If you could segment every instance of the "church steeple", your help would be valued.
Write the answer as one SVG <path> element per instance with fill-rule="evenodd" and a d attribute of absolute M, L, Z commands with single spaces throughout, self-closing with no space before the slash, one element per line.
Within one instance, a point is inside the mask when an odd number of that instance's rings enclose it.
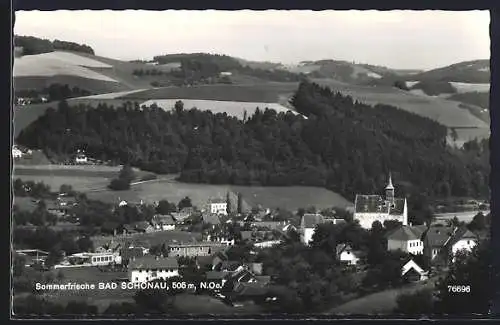
<path fill-rule="evenodd" d="M 385 189 L 386 199 L 388 201 L 392 204 L 394 203 L 394 194 L 395 190 L 393 185 L 392 182 L 392 176 L 390 172 L 389 174 L 389 178 L 388 183 Z"/>

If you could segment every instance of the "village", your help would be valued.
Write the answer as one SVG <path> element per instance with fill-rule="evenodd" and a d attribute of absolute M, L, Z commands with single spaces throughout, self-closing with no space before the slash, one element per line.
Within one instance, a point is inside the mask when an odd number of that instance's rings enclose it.
<path fill-rule="evenodd" d="M 333 209 L 324 215 L 314 211 L 302 211 L 290 219 L 279 217 L 280 211 L 258 206 L 244 212 L 239 196 L 235 201 L 230 195 L 208 198 L 205 206 L 199 208 L 191 205 L 187 197 L 177 206 L 170 207 L 168 213 L 159 213 L 161 204 L 156 201 L 153 205 L 154 214 L 145 220 L 123 223 L 108 221 L 102 222 L 98 233 L 90 237 L 89 250 L 70 253 L 64 252 L 50 263 L 46 263 L 51 253 L 33 247 L 13 250 L 15 255 L 23 258 L 26 267 L 43 272 L 54 270 L 62 273 L 61 284 L 77 280 L 71 278 L 72 273 L 85 274 L 84 269 L 94 275 L 78 280 L 119 283 L 130 283 L 136 290 L 148 283 L 180 278 L 186 291 L 196 292 L 200 290 L 200 283 L 211 283 L 211 290 L 202 291 L 231 306 L 241 306 L 254 303 L 258 299 L 273 303 L 278 298 L 270 293 L 273 285 L 273 274 L 267 274 L 263 263 L 251 258 L 240 258 L 243 251 L 255 257 L 265 250 L 289 243 L 296 237 L 304 247 L 315 245 L 317 229 L 325 226 L 346 227 L 354 225 L 366 232 L 374 231 L 374 223 L 389 229 L 384 235 L 385 251 L 402 253 L 406 257 L 399 261 L 401 283 L 413 283 L 424 282 L 446 272 L 458 252 L 469 252 L 485 238 L 485 232 L 477 233 L 470 231 L 464 223 L 459 225 L 437 221 L 426 225 L 412 225 L 408 220 L 407 199 L 394 197 L 394 187 L 390 175 L 384 195 L 357 195 L 353 209 L 346 211 Z M 54 195 L 55 199 L 43 201 L 47 212 L 59 220 L 63 231 L 78 231 L 80 220 L 75 215 L 79 202 L 77 193 L 60 193 Z M 332 256 L 348 272 L 362 274 L 367 271 L 367 251 L 354 242 L 346 240 L 337 243 Z M 152 206 L 142 202 L 128 202 L 123 200 L 116 203 L 112 210 L 134 211 L 139 214 Z M 16 228 L 36 231 L 37 226 L 27 223 Z M 41 201 L 27 196 L 19 200 L 30 200 L 39 206 Z"/>

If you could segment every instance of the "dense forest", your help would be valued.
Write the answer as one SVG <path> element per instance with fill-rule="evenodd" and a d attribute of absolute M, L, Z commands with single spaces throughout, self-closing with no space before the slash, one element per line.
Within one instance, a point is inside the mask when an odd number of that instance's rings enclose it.
<path fill-rule="evenodd" d="M 41 39 L 36 37 L 30 36 L 20 36 L 16 35 L 14 38 L 14 46 L 23 48 L 23 55 L 32 55 L 51 52 L 58 50 L 79 52 L 91 54 L 95 54 L 93 49 L 89 46 L 84 44 L 79 44 L 72 42 L 63 41 L 57 40 L 51 41 L 47 39 Z"/>
<path fill-rule="evenodd" d="M 309 82 L 302 82 L 292 101 L 296 110 L 309 118 L 289 112 L 277 114 L 273 109 L 258 110 L 244 121 L 226 115 L 184 108 L 179 101 L 173 111 L 166 111 L 154 106 L 142 109 L 132 103 L 113 109 L 103 104 L 92 110 L 86 106 L 70 107 L 63 100 L 57 109 L 48 109 L 46 113 L 22 132 L 16 141 L 21 145 L 43 149 L 51 158 L 74 154 L 76 148 L 84 147 L 88 155 L 101 160 L 111 160 L 159 173 L 180 173 L 180 180 L 188 182 L 252 185 L 305 185 L 325 187 L 352 199 L 356 193 L 378 193 L 385 184 L 389 170 L 397 181 L 399 194 L 415 194 L 440 197 L 488 195 L 489 155 L 488 141 L 476 142 L 462 150 L 449 149 L 446 144 L 447 129 L 436 122 L 390 106 L 380 105 L 373 107 L 355 101 L 351 98 Z"/>

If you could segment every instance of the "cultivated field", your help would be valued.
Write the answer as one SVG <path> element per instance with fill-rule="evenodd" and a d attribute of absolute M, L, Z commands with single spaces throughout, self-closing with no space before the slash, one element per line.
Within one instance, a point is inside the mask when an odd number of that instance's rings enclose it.
<path fill-rule="evenodd" d="M 450 82 L 457 91 L 458 93 L 477 92 L 489 92 L 490 90 L 490 84 L 488 83 L 470 83 L 454 82 Z"/>
<path fill-rule="evenodd" d="M 248 117 L 252 116 L 258 107 L 262 112 L 265 108 L 274 109 L 277 113 L 284 112 L 291 112 L 295 114 L 299 114 L 294 111 L 279 104 L 275 103 L 251 102 L 222 101 L 206 100 L 202 100 L 180 99 L 184 103 L 184 108 L 187 109 L 196 108 L 202 111 L 210 111 L 214 114 L 222 113 L 226 113 L 230 116 L 234 116 L 242 120 L 246 113 Z M 140 104 L 141 108 L 144 105 L 148 107 L 155 104 L 165 110 L 173 110 L 175 104 L 179 99 L 162 99 L 158 100 L 152 100 L 144 102 Z"/>
<path fill-rule="evenodd" d="M 14 64 L 13 73 L 14 77 L 50 76 L 61 75 L 68 75 L 77 76 L 85 78 L 105 81 L 116 82 L 116 80 L 87 68 L 112 68 L 112 66 L 72 53 L 55 51 L 57 52 L 46 53 L 35 55 L 23 56 L 14 60 Z"/>
<path fill-rule="evenodd" d="M 328 86 L 334 90 L 350 96 L 362 102 L 373 105 L 380 104 L 391 105 L 421 116 L 427 117 L 449 127 L 470 127 L 489 128 L 488 124 L 471 114 L 468 110 L 460 108 L 458 102 L 451 101 L 443 99 L 417 95 L 391 87 L 376 87 L 349 85 L 326 79 L 316 79 L 314 81 L 324 86 Z"/>
<path fill-rule="evenodd" d="M 60 186 L 64 184 L 73 186 L 73 190 L 85 192 L 93 190 L 106 188 L 110 181 L 118 175 L 121 166 L 95 166 L 91 165 L 79 166 L 53 165 L 24 166 L 14 165 L 13 178 L 19 178 L 24 181 L 28 181 L 43 182 L 51 187 L 52 190 L 58 190 Z M 136 177 L 140 178 L 151 173 L 135 169 Z"/>
<path fill-rule="evenodd" d="M 204 85 L 188 87 L 166 87 L 150 89 L 144 91 L 131 94 L 120 97 L 122 99 L 136 100 L 143 99 L 144 101 L 162 99 L 182 99 L 222 101 L 253 102 L 260 102 L 275 103 L 279 101 L 281 95 L 290 95 L 294 93 L 298 87 L 298 83 L 261 82 L 263 83 L 251 85 Z"/>

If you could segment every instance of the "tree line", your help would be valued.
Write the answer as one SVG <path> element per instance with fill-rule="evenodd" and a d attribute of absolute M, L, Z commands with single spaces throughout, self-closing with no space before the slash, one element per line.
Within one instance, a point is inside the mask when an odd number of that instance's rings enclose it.
<path fill-rule="evenodd" d="M 32 148 L 43 149 L 48 156 L 62 156 L 74 153 L 75 148 L 86 146 L 88 156 L 104 161 L 110 160 L 161 174 L 180 173 L 180 181 L 219 184 L 292 186 L 304 185 L 325 187 L 353 200 L 355 193 L 378 193 L 385 185 L 389 170 L 397 182 L 397 194 L 417 197 L 476 196 L 488 196 L 489 154 L 488 141 L 476 142 L 462 150 L 452 150 L 446 146 L 447 129 L 436 122 L 390 106 L 378 105 L 374 107 L 360 103 L 349 97 L 312 83 L 302 82 L 292 100 L 295 110 L 308 117 L 266 109 L 259 109 L 245 121 L 230 116 L 192 109 L 184 109 L 181 102 L 170 112 L 156 107 L 140 108 L 138 104 L 121 106 L 116 108 L 101 104 L 95 109 L 82 105 L 71 107 L 64 101 L 60 102 L 57 109 L 48 109 L 45 114 L 21 132 L 17 140 L 19 144 Z"/>
<path fill-rule="evenodd" d="M 24 36 L 14 35 L 14 46 L 23 48 L 23 55 L 32 55 L 45 53 L 52 52 L 58 50 L 78 52 L 86 53 L 94 55 L 95 53 L 93 49 L 89 46 L 85 44 L 80 44 L 72 42 L 57 40 L 51 41 L 47 39 L 43 39 L 31 36 Z"/>
<path fill-rule="evenodd" d="M 40 98 L 43 96 L 48 96 L 47 101 L 58 101 L 70 98 L 86 96 L 93 95 L 90 91 L 75 86 L 71 88 L 68 84 L 59 84 L 55 83 L 57 84 L 52 84 L 46 87 L 41 90 L 33 89 L 22 89 L 14 91 L 17 98 Z"/>

